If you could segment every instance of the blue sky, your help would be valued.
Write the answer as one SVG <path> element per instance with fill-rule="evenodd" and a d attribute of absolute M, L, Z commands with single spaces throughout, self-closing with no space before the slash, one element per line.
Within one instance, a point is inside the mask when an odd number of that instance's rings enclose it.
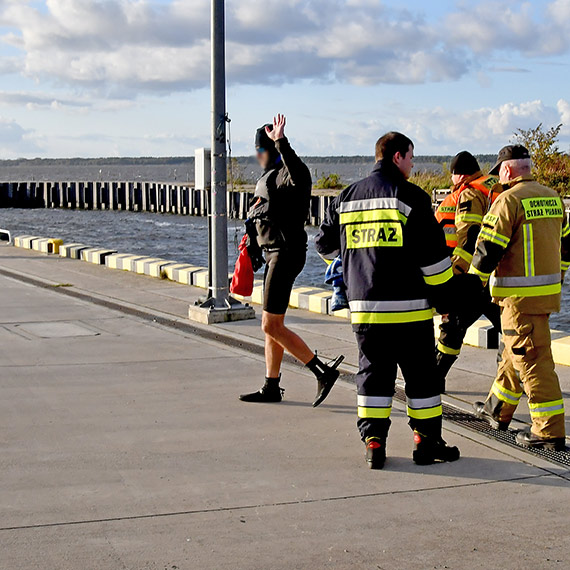
<path fill-rule="evenodd" d="M 227 0 L 228 110 L 231 116 L 234 155 L 250 154 L 254 129 L 279 111 L 288 115 L 290 139 L 302 154 L 371 154 L 376 137 L 390 129 L 402 130 L 415 139 L 417 154 L 450 154 L 464 148 L 477 152 L 494 152 L 511 139 L 514 129 L 564 123 L 560 146 L 570 150 L 570 0 L 509 1 L 468 1 L 290 0 Z M 209 0 L 0 0 L 0 71 L 3 80 L 0 92 L 0 157 L 145 156 L 192 155 L 196 146 L 209 146 Z"/>

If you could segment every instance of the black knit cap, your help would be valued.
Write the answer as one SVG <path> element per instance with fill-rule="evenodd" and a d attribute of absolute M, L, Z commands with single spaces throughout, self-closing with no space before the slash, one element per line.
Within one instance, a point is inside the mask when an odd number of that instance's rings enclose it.
<path fill-rule="evenodd" d="M 453 158 L 450 167 L 451 174 L 462 175 L 471 175 L 475 174 L 481 170 L 478 161 L 472 154 L 467 151 L 462 151 Z"/>
<path fill-rule="evenodd" d="M 276 152 L 275 145 L 274 141 L 267 136 L 266 128 L 268 128 L 270 132 L 274 129 L 272 124 L 267 124 L 257 129 L 255 139 L 255 149 L 264 149 L 272 154 Z"/>

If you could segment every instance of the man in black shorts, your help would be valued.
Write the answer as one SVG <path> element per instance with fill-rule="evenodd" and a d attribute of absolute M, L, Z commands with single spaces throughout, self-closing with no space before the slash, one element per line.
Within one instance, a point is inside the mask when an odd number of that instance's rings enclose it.
<path fill-rule="evenodd" d="M 294 282 L 305 265 L 307 246 L 307 236 L 304 228 L 309 212 L 312 183 L 310 171 L 291 147 L 283 132 L 286 122 L 285 116 L 278 115 L 271 124 L 266 125 L 257 130 L 255 141 L 258 161 L 264 172 L 256 185 L 255 201 L 249 213 L 249 219 L 254 223 L 257 243 L 264 252 L 266 261 L 262 326 L 265 336 L 266 377 L 264 386 L 257 392 L 241 395 L 240 400 L 248 402 L 281 402 L 283 391 L 280 387 L 281 367 L 285 349 L 308 367 L 314 374 L 317 380 L 317 394 L 313 406 L 318 406 L 328 395 L 339 375 L 337 368 L 343 359 L 342 355 L 329 365 L 322 362 L 299 336 L 284 325 L 284 319 Z"/>

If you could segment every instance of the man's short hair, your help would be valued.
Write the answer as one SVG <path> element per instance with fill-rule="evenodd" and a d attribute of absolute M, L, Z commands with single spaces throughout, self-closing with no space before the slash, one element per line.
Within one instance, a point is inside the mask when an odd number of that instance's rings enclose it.
<path fill-rule="evenodd" d="M 409 151 L 410 147 L 415 147 L 411 139 L 399 132 L 389 132 L 381 137 L 377 142 L 375 148 L 375 157 L 377 162 L 386 159 L 391 161 L 398 151 L 404 157 Z"/>

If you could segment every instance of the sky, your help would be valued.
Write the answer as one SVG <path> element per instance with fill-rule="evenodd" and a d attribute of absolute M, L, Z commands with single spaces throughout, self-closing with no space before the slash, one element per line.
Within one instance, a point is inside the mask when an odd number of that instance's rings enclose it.
<path fill-rule="evenodd" d="M 227 103 L 230 119 L 233 155 L 251 154 L 255 129 L 280 111 L 288 116 L 287 133 L 295 148 L 304 155 L 372 155 L 375 140 L 387 130 L 399 130 L 413 137 L 417 154 L 453 154 L 465 148 L 475 153 L 494 153 L 511 139 L 515 129 L 562 124 L 561 150 L 570 151 L 570 0 L 511 1 L 463 0 L 227 0 Z M 210 0 L 0 0 L 0 157 L 191 156 L 198 147 L 210 146 Z"/>

